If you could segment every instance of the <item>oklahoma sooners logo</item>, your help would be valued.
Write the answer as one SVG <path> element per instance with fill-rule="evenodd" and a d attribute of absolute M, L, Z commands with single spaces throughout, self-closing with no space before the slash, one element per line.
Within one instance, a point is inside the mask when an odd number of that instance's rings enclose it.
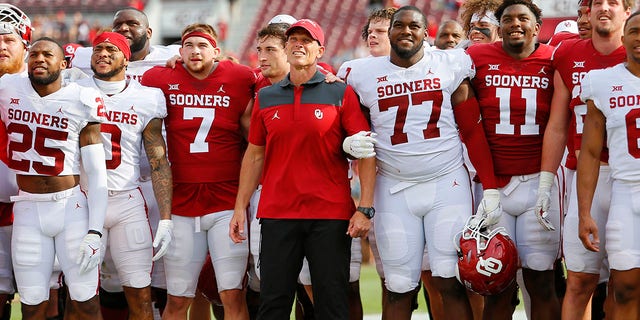
<path fill-rule="evenodd" d="M 476 270 L 481 274 L 490 277 L 491 275 L 499 273 L 502 269 L 502 262 L 496 258 L 490 257 L 487 259 L 480 258 L 476 266 Z"/>

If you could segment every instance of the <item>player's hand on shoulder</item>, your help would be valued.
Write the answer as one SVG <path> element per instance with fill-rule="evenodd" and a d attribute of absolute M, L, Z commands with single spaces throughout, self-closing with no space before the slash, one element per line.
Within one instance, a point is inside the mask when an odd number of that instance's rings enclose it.
<path fill-rule="evenodd" d="M 166 67 L 174 69 L 176 65 L 183 62 L 181 56 L 179 55 L 175 55 L 167 60 L 165 66 Z"/>
<path fill-rule="evenodd" d="M 478 219 L 482 219 L 482 227 L 490 227 L 497 224 L 500 220 L 502 214 L 502 210 L 500 202 L 500 192 L 496 189 L 487 189 L 483 191 L 483 197 L 479 205 L 476 215 Z"/>
<path fill-rule="evenodd" d="M 329 73 L 325 74 L 325 81 L 326 83 L 330 83 L 339 82 L 344 83 L 344 80 L 343 80 L 332 73 L 331 72 L 327 72 Z"/>
<path fill-rule="evenodd" d="M 165 255 L 173 238 L 173 224 L 172 220 L 168 219 L 163 219 L 159 221 L 158 226 L 153 243 L 153 247 L 158 249 L 157 250 L 156 254 L 153 256 L 152 261 L 156 261 Z"/>
<path fill-rule="evenodd" d="M 343 150 L 348 154 L 357 159 L 360 159 L 373 157 L 376 155 L 374 147 L 375 143 L 377 142 L 375 138 L 378 134 L 368 131 L 361 131 L 353 135 L 346 137 L 343 143 Z"/>

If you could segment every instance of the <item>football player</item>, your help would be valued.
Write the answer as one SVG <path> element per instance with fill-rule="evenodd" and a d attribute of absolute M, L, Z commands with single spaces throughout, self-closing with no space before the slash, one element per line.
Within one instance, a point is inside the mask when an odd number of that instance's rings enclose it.
<path fill-rule="evenodd" d="M 4 162 L 0 162 L 0 318 L 10 317 L 11 305 L 10 298 L 15 292 L 14 278 L 11 259 L 11 238 L 13 218 L 13 204 L 9 197 L 17 195 L 18 189 L 14 172 L 10 170 Z M 7 74 L 22 73 L 26 72 L 26 63 L 27 49 L 31 39 L 31 21 L 19 8 L 9 4 L 0 4 L 0 48 L 3 55 L 0 59 L 0 76 Z M 3 143 L 0 147 L 3 152 L 2 157 L 6 158 L 7 138 L 4 123 L 0 123 L 1 139 Z"/>
<path fill-rule="evenodd" d="M 490 146 L 504 214 L 495 222 L 498 226 L 506 228 L 508 234 L 513 236 L 521 259 L 525 287 L 531 298 L 532 319 L 552 319 L 558 317 L 560 308 L 554 287 L 554 265 L 559 252 L 560 230 L 560 207 L 557 183 L 553 187 L 552 208 L 549 212 L 550 223 L 558 227 L 556 231 L 537 222 L 541 218 L 534 212 L 535 198 L 530 197 L 538 187 L 539 173 L 543 134 L 548 118 L 553 89 L 553 69 L 551 65 L 552 47 L 536 43 L 541 23 L 541 10 L 529 0 L 506 0 L 496 10 L 502 40 L 491 44 L 477 44 L 466 49 L 476 65 L 476 74 L 472 82 L 478 98 L 485 131 Z M 486 297 L 484 316 L 496 319 L 511 319 L 513 310 L 511 303 L 516 287 L 514 283 L 510 289 L 498 294 Z"/>
<path fill-rule="evenodd" d="M 435 286 L 441 295 L 446 314 L 455 319 L 472 319 L 472 314 L 465 288 L 455 279 L 456 251 L 451 240 L 456 230 L 461 230 L 472 211 L 472 203 L 469 176 L 463 165 L 461 136 L 469 148 L 469 153 L 486 191 L 480 214 L 485 216 L 498 210 L 499 203 L 488 145 L 482 129 L 478 106 L 467 79 L 475 73 L 470 57 L 460 50 L 423 50 L 426 31 L 426 17 L 417 7 L 405 6 L 396 11 L 390 23 L 389 35 L 392 50 L 390 57 L 373 57 L 354 64 L 346 80 L 359 94 L 361 103 L 369 112 L 373 131 L 378 134 L 375 152 L 378 162 L 375 201 L 377 212 L 374 226 L 389 296 L 383 312 L 383 319 L 410 319 L 413 292 L 418 289 L 424 246 L 428 247 L 430 264 Z"/>
<path fill-rule="evenodd" d="M 139 186 L 141 151 L 141 144 L 147 152 L 148 164 L 151 168 L 151 178 L 161 217 L 153 244 L 159 250 L 153 258 L 154 262 L 165 253 L 171 240 L 172 223 L 170 219 L 171 199 L 171 173 L 165 153 L 165 145 L 162 133 L 162 120 L 166 115 L 166 107 L 164 95 L 159 89 L 143 87 L 135 80 L 125 78 L 125 71 L 131 54 L 127 39 L 120 34 L 112 32 L 103 32 L 94 39 L 91 64 L 94 77 L 77 82 L 81 85 L 95 88 L 102 93 L 106 108 L 105 121 L 101 125 L 102 136 L 105 147 L 109 195 L 107 214 L 103 232 L 103 243 L 111 255 L 128 303 L 130 317 L 136 319 L 153 319 L 150 288 L 153 251 L 150 226 L 146 210 L 146 203 Z"/>
<path fill-rule="evenodd" d="M 54 256 L 58 258 L 68 286 L 72 305 L 66 312 L 72 317 L 101 319 L 97 293 L 102 231 L 106 209 L 107 196 L 105 159 L 99 129 L 105 110 L 99 93 L 93 89 L 80 87 L 74 84 L 62 86 L 61 70 L 67 68 L 62 47 L 50 38 L 42 38 L 31 45 L 28 56 L 28 78 L 21 74 L 7 75 L 0 78 L 0 114 L 10 136 L 9 147 L 9 166 L 17 175 L 19 194 L 13 197 L 15 214 L 12 238 L 12 258 L 24 319 L 44 319 L 49 291 L 49 280 L 53 270 Z M 88 181 L 88 196 L 80 190 L 79 180 L 81 162 Z"/>
<path fill-rule="evenodd" d="M 634 12 L 627 20 L 623 30 L 623 45 L 626 50 L 626 61 L 610 68 L 589 71 L 582 80 L 580 98 L 587 103 L 587 113 L 585 118 L 583 136 L 577 168 L 577 191 L 580 225 L 579 239 L 590 250 L 603 251 L 603 235 L 599 234 L 600 226 L 592 222 L 594 212 L 591 208 L 595 203 L 597 190 L 600 186 L 599 176 L 603 174 L 601 167 L 601 152 L 605 144 L 609 146 L 611 189 L 611 199 L 608 219 L 606 223 L 606 249 L 611 269 L 612 284 L 614 297 L 613 302 L 612 319 L 638 319 L 638 307 L 640 297 L 636 294 L 640 285 L 640 267 L 638 256 L 638 242 L 634 240 L 639 220 L 640 207 L 637 200 L 637 192 L 640 188 L 640 162 L 638 158 L 638 118 L 640 114 L 640 102 L 638 98 L 640 70 L 640 55 L 637 50 L 640 32 L 640 13 Z M 600 10 L 600 2 L 594 1 L 592 10 L 595 14 Z M 593 23 L 596 34 L 601 25 Z"/>
<path fill-rule="evenodd" d="M 229 222 L 232 215 L 237 191 L 241 159 L 245 144 L 241 128 L 248 123 L 247 105 L 253 96 L 256 75 L 248 68 L 228 60 L 216 61 L 219 52 L 213 27 L 205 24 L 192 24 L 182 31 L 182 46 L 180 50 L 183 63 L 176 65 L 174 69 L 165 67 L 155 67 L 145 73 L 142 79 L 142 84 L 163 89 L 167 103 L 168 115 L 165 121 L 167 132 L 168 153 L 174 182 L 172 210 L 175 237 L 164 259 L 169 298 L 162 318 L 171 319 L 186 319 L 188 308 L 194 296 L 198 277 L 208 250 L 217 276 L 216 280 L 224 310 L 225 316 L 231 319 L 242 319 L 249 318 L 243 289 L 249 251 L 247 243 L 233 243 L 229 237 Z"/>
<path fill-rule="evenodd" d="M 573 178 L 567 192 L 568 204 L 567 213 L 564 225 L 563 248 L 567 270 L 567 290 L 562 308 L 562 319 L 582 319 L 588 302 L 598 283 L 606 280 L 609 275 L 601 272 L 606 254 L 606 240 L 605 227 L 609 213 L 611 194 L 611 183 L 607 149 L 602 150 L 598 189 L 589 215 L 579 214 L 575 189 L 576 181 L 572 174 L 576 168 L 587 107 L 580 95 L 582 78 L 588 71 L 613 66 L 624 61 L 626 54 L 621 40 L 624 22 L 630 14 L 633 0 L 612 0 L 610 1 L 591 1 L 589 19 L 592 29 L 591 39 L 565 40 L 557 47 L 553 55 L 554 75 L 554 93 L 549 121 L 544 136 L 541 170 L 541 176 L 536 211 L 546 212 L 549 201 L 549 190 L 563 155 L 566 146 L 568 150 L 565 166 L 569 176 Z M 585 247 L 578 237 L 582 230 L 589 230 L 597 226 L 601 249 L 597 252 L 591 251 L 592 247 Z"/>
<path fill-rule="evenodd" d="M 153 34 L 152 29 L 149 25 L 148 17 L 144 12 L 134 8 L 129 7 L 117 11 L 114 15 L 111 27 L 112 31 L 123 35 L 128 41 L 131 53 L 125 72 L 127 80 L 140 81 L 144 72 L 155 66 L 164 66 L 167 60 L 179 54 L 179 45 L 164 46 L 156 45 L 151 45 L 150 41 Z M 106 317 L 116 320 L 127 320 L 127 307 L 118 276 L 109 251 L 107 251 L 101 270 L 100 295 L 102 310 Z M 159 207 L 154 194 L 151 178 L 151 169 L 144 150 L 142 149 L 140 163 L 140 186 L 147 204 L 148 214 L 153 234 L 156 233 L 160 218 Z M 152 274 L 152 293 L 154 301 L 154 308 L 162 312 L 166 301 L 166 283 L 164 271 L 164 265 L 161 258 L 154 263 Z M 89 75 L 93 74 L 91 67 L 92 48 L 76 48 L 72 61 L 73 65 Z"/>

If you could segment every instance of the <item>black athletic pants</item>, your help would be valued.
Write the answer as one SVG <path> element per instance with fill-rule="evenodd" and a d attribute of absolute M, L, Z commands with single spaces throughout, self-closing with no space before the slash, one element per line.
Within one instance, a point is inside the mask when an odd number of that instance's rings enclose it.
<path fill-rule="evenodd" d="M 258 320 L 289 320 L 296 290 L 297 279 L 305 256 L 308 260 L 312 282 L 315 319 L 324 320 L 347 320 L 349 315 L 348 300 L 349 271 L 351 239 L 346 233 L 349 221 L 345 220 L 261 219 L 261 237 L 259 267 L 261 283 Z"/>

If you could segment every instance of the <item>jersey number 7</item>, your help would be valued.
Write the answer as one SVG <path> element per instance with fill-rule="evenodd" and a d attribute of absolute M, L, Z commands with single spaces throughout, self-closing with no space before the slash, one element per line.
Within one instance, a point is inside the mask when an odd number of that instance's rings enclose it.
<path fill-rule="evenodd" d="M 385 112 L 394 107 L 398 107 L 395 121 L 394 132 L 391 136 L 391 141 L 392 145 L 400 144 L 408 142 L 408 137 L 404 130 L 405 123 L 408 111 L 410 106 L 417 106 L 427 102 L 431 104 L 431 113 L 426 127 L 423 131 L 423 138 L 427 139 L 440 137 L 440 129 L 436 126 L 440 117 L 443 98 L 442 91 L 425 91 L 423 92 L 417 92 L 406 95 L 397 96 L 388 98 L 379 99 L 378 104 L 380 112 Z"/>

